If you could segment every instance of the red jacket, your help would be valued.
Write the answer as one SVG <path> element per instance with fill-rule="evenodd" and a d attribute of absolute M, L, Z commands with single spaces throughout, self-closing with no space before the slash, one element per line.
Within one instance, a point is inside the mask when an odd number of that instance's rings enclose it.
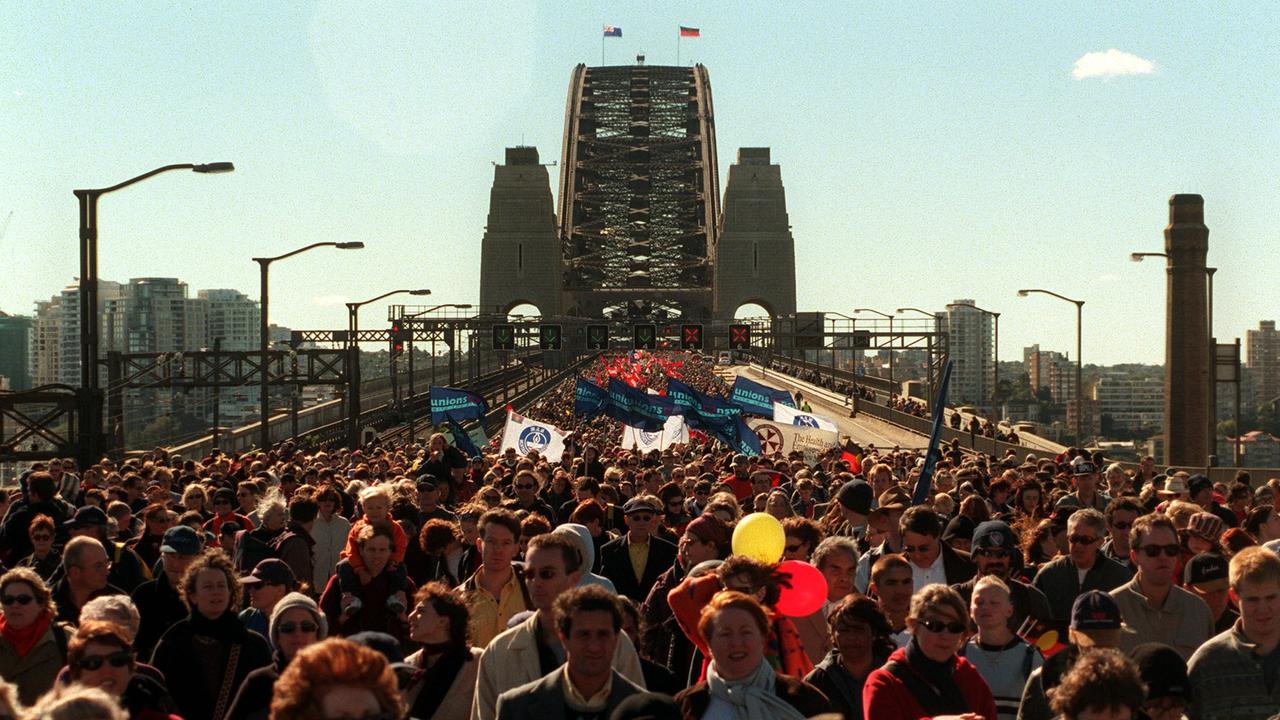
<path fill-rule="evenodd" d="M 929 716 L 902 682 L 885 668 L 881 667 L 871 672 L 864 686 L 862 698 L 864 718 L 879 720 L 928 720 Z M 986 682 L 976 668 L 967 659 L 957 656 L 955 669 L 953 677 L 972 712 L 976 712 L 988 720 L 997 720 L 997 710 L 993 696 Z M 905 649 L 897 649 L 888 660 L 909 666 Z"/>

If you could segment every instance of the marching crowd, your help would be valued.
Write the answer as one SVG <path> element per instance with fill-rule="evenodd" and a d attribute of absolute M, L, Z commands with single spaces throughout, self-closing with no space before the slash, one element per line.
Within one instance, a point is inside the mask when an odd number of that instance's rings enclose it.
<path fill-rule="evenodd" d="M 575 431 L 560 459 L 491 446 L 470 458 L 438 433 L 419 443 L 317 449 L 282 443 L 269 451 L 182 458 L 161 451 L 81 468 L 69 460 L 32 464 L 0 504 L 0 718 L 444 720 L 671 718 L 722 720 L 997 718 L 1265 719 L 1280 716 L 1280 481 L 1239 475 L 1228 485 L 1146 460 L 1131 471 L 1075 448 L 1057 456 L 977 456 L 946 445 L 931 464 L 919 452 L 845 444 L 814 457 L 751 457 L 725 450 L 695 430 L 688 443 L 644 453 L 620 446 L 621 425 L 605 417 L 575 421 L 571 380 L 522 412 Z M 583 374 L 658 389 L 672 375 L 703 392 L 724 394 L 723 382 L 695 358 L 646 355 L 601 358 Z"/>

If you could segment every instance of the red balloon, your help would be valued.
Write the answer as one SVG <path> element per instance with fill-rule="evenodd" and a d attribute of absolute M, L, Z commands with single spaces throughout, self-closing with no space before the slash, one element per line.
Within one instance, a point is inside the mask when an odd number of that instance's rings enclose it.
<path fill-rule="evenodd" d="M 825 578 L 817 568 L 806 562 L 795 560 L 787 560 L 779 564 L 776 572 L 780 575 L 790 574 L 790 587 L 783 586 L 775 608 L 779 613 L 791 617 L 803 617 L 811 615 L 819 610 L 827 600 L 828 588 Z"/>

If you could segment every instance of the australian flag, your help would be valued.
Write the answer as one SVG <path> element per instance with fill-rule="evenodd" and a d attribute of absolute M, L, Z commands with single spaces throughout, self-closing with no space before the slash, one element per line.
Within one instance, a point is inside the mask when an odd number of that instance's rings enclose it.
<path fill-rule="evenodd" d="M 606 25 L 603 28 L 603 37 L 622 37 L 622 30 L 620 26 Z"/>

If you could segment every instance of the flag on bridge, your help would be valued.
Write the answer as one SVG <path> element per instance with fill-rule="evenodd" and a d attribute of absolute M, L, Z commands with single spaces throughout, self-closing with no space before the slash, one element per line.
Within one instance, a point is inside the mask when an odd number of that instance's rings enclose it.
<path fill-rule="evenodd" d="M 729 401 L 741 407 L 743 411 L 772 419 L 774 403 L 779 403 L 794 408 L 795 404 L 793 398 L 789 392 L 751 381 L 740 374 L 735 380 L 730 394 Z"/>
<path fill-rule="evenodd" d="M 622 37 L 622 30 L 620 26 L 606 25 L 603 28 L 603 37 Z"/>
<path fill-rule="evenodd" d="M 450 418 L 446 422 L 455 447 L 463 451 L 470 457 L 476 457 L 481 456 L 481 452 L 474 442 L 470 435 L 463 429 L 459 423 Z"/>
<path fill-rule="evenodd" d="M 524 456 L 531 450 L 536 450 L 550 462 L 555 463 L 560 461 L 564 453 L 566 442 L 571 434 L 550 424 L 538 422 L 511 411 L 508 415 L 499 450 L 504 452 L 507 448 L 514 448 L 520 456 Z"/>
<path fill-rule="evenodd" d="M 700 29 L 692 27 L 680 26 L 680 37 L 700 37 Z"/>
<path fill-rule="evenodd" d="M 608 393 L 603 389 L 587 380 L 578 377 L 575 385 L 574 396 L 574 415 L 586 419 L 591 419 L 605 412 L 609 401 Z"/>
<path fill-rule="evenodd" d="M 667 419 L 674 414 L 679 414 L 670 400 L 658 395 L 651 395 L 615 378 L 610 378 L 608 385 L 608 403 L 605 410 L 606 415 L 625 424 L 651 431 L 658 431 L 662 429 Z"/>
<path fill-rule="evenodd" d="M 646 453 L 652 450 L 665 450 L 673 444 L 687 444 L 689 440 L 689 429 L 684 417 L 680 415 L 672 415 L 666 422 L 662 430 L 654 432 L 624 425 L 620 445 L 624 449 L 629 450 L 634 448 Z"/>
<path fill-rule="evenodd" d="M 816 428 L 833 432 L 838 432 L 838 426 L 834 421 L 822 416 L 797 410 L 780 403 L 775 402 L 773 406 L 773 418 L 776 422 L 795 426 Z"/>
<path fill-rule="evenodd" d="M 447 420 L 460 423 L 469 420 L 482 420 L 488 410 L 486 401 L 478 394 L 459 389 L 431 386 L 429 390 L 430 404 L 433 424 L 441 424 Z"/>

